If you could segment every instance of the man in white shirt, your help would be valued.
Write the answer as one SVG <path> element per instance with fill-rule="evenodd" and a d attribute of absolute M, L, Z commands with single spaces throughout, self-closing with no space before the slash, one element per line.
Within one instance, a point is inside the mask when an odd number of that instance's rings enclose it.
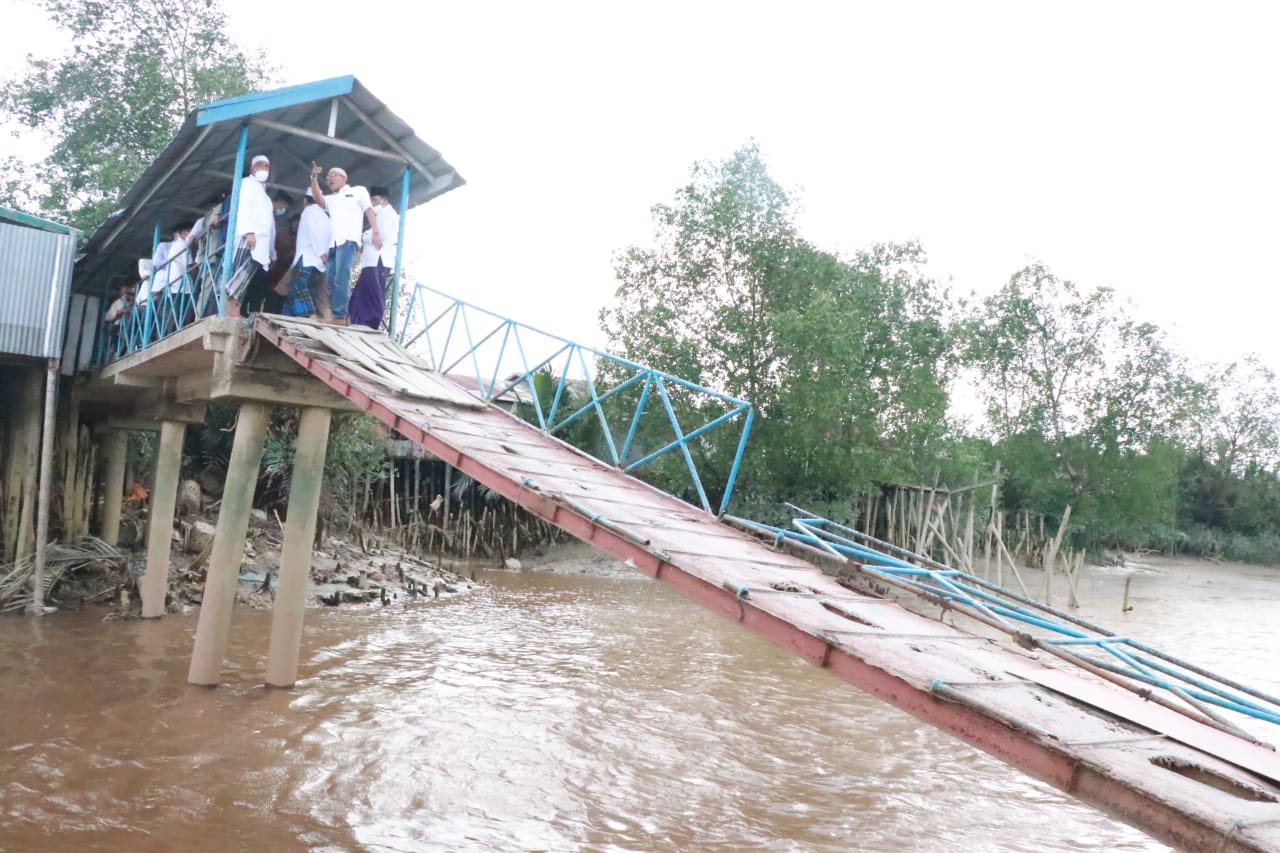
<path fill-rule="evenodd" d="M 164 296 L 164 301 L 157 301 L 155 307 L 163 312 L 162 333 L 167 334 L 190 321 L 188 309 L 194 297 L 182 298 L 184 291 L 190 293 L 190 283 L 187 275 L 190 258 L 189 245 L 191 226 L 176 222 L 171 231 L 171 241 L 162 245 L 163 257 L 163 272 L 157 277 L 168 284 L 168 291 Z"/>
<path fill-rule="evenodd" d="M 275 219 L 273 203 L 265 188 L 270 170 L 270 161 L 265 155 L 256 155 L 251 162 L 250 175 L 241 179 L 233 244 L 236 248 L 236 266 L 243 262 L 243 252 L 248 252 L 254 269 L 239 299 L 239 310 L 245 314 L 262 310 L 279 312 L 283 299 L 272 294 L 268 285 L 267 271 L 275 257 Z"/>
<path fill-rule="evenodd" d="M 383 237 L 380 248 L 373 245 L 374 228 L 364 233 L 359 278 L 350 300 L 349 319 L 351 324 L 363 325 L 376 330 L 380 328 L 385 310 L 387 280 L 390 270 L 394 268 L 399 227 L 399 214 L 389 205 L 388 192 L 384 187 L 371 187 L 369 191 L 377 225 L 377 230 Z"/>
<path fill-rule="evenodd" d="M 376 248 L 381 248 L 383 236 L 380 232 L 368 193 L 363 186 L 349 186 L 346 171 L 339 167 L 330 167 L 325 179 L 331 192 L 323 194 L 318 183 L 322 168 L 312 162 L 310 195 L 329 214 L 332 231 L 331 243 L 326 266 L 326 272 L 330 293 L 330 306 L 334 324 L 347 325 L 351 273 L 361 239 L 362 218 L 369 223 Z"/>
<path fill-rule="evenodd" d="M 146 290 L 139 296 L 139 304 L 147 307 L 149 313 L 145 316 L 154 337 L 158 338 L 172 331 L 175 327 L 174 314 L 176 310 L 174 296 L 181 285 L 188 256 L 186 238 L 190 231 L 189 226 L 177 224 L 170 231 L 170 240 L 158 244 L 151 262 L 150 280 L 143 282 L 140 288 Z"/>
<path fill-rule="evenodd" d="M 325 276 L 325 263 L 332 237 L 329 218 L 308 192 L 304 197 L 304 208 L 300 218 L 292 267 L 289 276 L 289 295 L 283 313 L 292 316 L 320 316 L 327 321 L 332 319 L 329 307 L 328 288 Z"/>

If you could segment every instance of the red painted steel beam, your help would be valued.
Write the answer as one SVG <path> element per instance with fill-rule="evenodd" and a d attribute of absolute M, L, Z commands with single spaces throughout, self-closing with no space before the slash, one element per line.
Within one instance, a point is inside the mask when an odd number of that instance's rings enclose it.
<path fill-rule="evenodd" d="M 736 621 L 771 642 L 917 718 L 1094 807 L 1184 851 L 1212 850 L 1228 853 L 1265 850 L 1200 817 L 1179 810 L 1107 774 L 1086 765 L 1056 745 L 1048 734 L 995 718 L 947 690 L 924 690 L 789 622 L 757 607 L 750 598 L 743 599 L 682 569 L 667 556 L 649 549 L 529 488 L 500 471 L 464 454 L 422 426 L 400 417 L 391 408 L 342 377 L 328 362 L 312 358 L 260 318 L 256 330 L 282 351 L 331 388 L 450 465 L 532 513 L 621 560 L 629 561 L 643 574 L 662 581 L 704 607 Z"/>

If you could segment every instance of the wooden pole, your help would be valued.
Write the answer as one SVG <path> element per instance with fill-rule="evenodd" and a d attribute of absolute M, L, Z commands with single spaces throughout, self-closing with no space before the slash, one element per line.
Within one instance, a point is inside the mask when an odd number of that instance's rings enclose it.
<path fill-rule="evenodd" d="M 51 496 L 55 430 L 60 362 L 56 359 L 49 359 L 47 363 L 43 430 L 41 440 L 41 458 L 37 507 L 37 522 L 35 542 L 35 559 L 33 575 L 34 584 L 31 611 L 37 616 L 43 616 L 44 574 L 47 558 L 47 544 Z"/>
<path fill-rule="evenodd" d="M 964 540 L 964 550 L 966 566 L 966 570 L 973 574 L 974 570 L 974 541 L 975 509 L 976 499 L 971 495 L 968 500 L 968 507 Z"/>
<path fill-rule="evenodd" d="M 1065 509 L 1056 535 L 1047 548 L 1045 558 L 1045 604 L 1051 604 L 1051 593 L 1052 579 L 1059 549 L 1070 518 L 1072 506 L 1068 504 Z M 1040 523 L 1043 525 L 1043 516 Z"/>
<path fill-rule="evenodd" d="M 453 470 L 451 466 L 446 465 L 445 469 L 443 494 L 444 500 L 442 522 L 442 530 L 445 535 L 449 532 L 450 524 L 450 513 L 452 474 Z"/>

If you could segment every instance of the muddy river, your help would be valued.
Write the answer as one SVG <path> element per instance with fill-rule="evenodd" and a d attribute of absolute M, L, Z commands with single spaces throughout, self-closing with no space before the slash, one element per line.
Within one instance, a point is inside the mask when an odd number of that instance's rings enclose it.
<path fill-rule="evenodd" d="M 196 616 L 103 625 L 100 612 L 0 621 L 0 852 L 21 851 L 849 851 L 1158 851 L 1166 848 L 783 653 L 624 567 L 576 552 L 555 563 L 556 571 L 480 574 L 487 584 L 448 600 L 309 611 L 299 686 L 288 692 L 261 688 L 271 614 L 237 612 L 226 685 L 214 692 L 184 684 Z M 1280 691 L 1280 570 L 1166 562 L 1092 572 L 1082 580 L 1083 615 L 1267 689 Z M 1132 613 L 1119 613 L 1124 572 L 1134 572 Z"/>

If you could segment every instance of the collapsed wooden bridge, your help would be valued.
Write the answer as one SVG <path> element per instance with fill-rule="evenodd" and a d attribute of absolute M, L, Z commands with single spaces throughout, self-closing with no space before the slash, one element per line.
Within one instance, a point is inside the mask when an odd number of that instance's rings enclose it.
<path fill-rule="evenodd" d="M 1182 850 L 1280 850 L 1280 759 L 1273 749 L 1057 664 L 1055 659 L 912 612 L 850 563 L 840 580 L 800 556 L 804 544 L 765 540 L 586 455 L 465 389 L 380 333 L 261 315 L 218 354 L 210 372 L 230 397 L 275 382 L 281 401 L 303 404 L 267 681 L 284 687 L 294 682 L 329 411 L 337 403 L 364 410 L 445 462 L 535 514 L 865 691 Z M 242 406 L 191 667 L 193 683 L 216 684 L 222 666 L 249 507 L 265 426 L 263 395 Z M 186 344 L 138 361 L 131 369 L 166 374 L 161 360 L 182 361 L 187 374 L 201 362 L 208 337 L 191 334 Z M 163 577 L 151 577 L 151 599 L 163 592 Z M 130 373 L 114 365 L 100 382 Z M 264 365 L 277 372 L 276 380 L 263 379 Z"/>

